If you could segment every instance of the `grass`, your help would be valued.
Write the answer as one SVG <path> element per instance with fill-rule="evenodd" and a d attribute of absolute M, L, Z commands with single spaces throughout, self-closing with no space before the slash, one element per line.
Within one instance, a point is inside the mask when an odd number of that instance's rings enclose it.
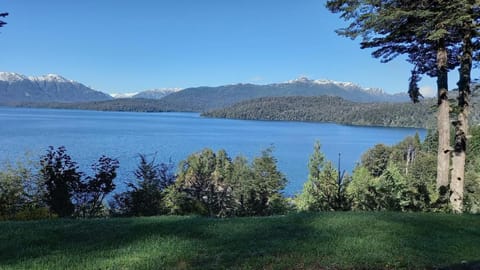
<path fill-rule="evenodd" d="M 258 218 L 213 219 L 197 217 L 162 217 L 85 220 L 52 220 L 25 222 L 0 222 L 0 269 L 226 269 L 385 269 L 418 269 L 444 267 L 451 267 L 464 261 L 478 263 L 480 259 L 480 216 L 424 213 L 360 212 L 339 212 L 335 213 L 303 214 Z"/>

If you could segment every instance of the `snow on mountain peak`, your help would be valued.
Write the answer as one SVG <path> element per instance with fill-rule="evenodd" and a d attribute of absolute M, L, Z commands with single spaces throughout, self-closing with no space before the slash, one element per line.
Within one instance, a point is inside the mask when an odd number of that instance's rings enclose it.
<path fill-rule="evenodd" d="M 12 82 L 17 81 L 27 80 L 28 78 L 25 76 L 17 73 L 9 72 L 0 72 L 0 81 Z"/>
<path fill-rule="evenodd" d="M 292 80 L 287 81 L 286 83 L 313 83 L 314 81 L 305 76 L 300 76 L 299 78 Z"/>
<path fill-rule="evenodd" d="M 159 88 L 157 89 L 146 90 L 143 92 L 151 92 L 164 93 L 168 93 L 177 92 L 183 90 L 182 88 Z"/>
<path fill-rule="evenodd" d="M 138 92 L 134 92 L 132 93 L 110 93 L 109 95 L 114 98 L 130 98 L 138 94 Z"/>
<path fill-rule="evenodd" d="M 55 74 L 49 74 L 45 75 L 36 77 L 30 77 L 28 78 L 34 81 L 39 81 L 56 82 L 64 82 L 62 83 L 69 82 L 75 82 L 72 80 L 68 80 L 65 78 L 59 75 Z"/>
<path fill-rule="evenodd" d="M 357 85 L 351 82 L 342 82 L 324 79 L 314 80 L 307 78 L 309 77 L 302 76 L 294 80 L 290 80 L 285 83 L 300 83 L 317 84 L 321 85 L 330 84 L 338 85 L 344 87 L 355 87 L 362 88 Z"/>

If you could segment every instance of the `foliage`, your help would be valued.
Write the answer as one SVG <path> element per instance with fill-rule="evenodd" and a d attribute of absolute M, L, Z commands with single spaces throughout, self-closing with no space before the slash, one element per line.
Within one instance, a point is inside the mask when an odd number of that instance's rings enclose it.
<path fill-rule="evenodd" d="M 52 212 L 60 217 L 69 217 L 73 215 L 84 217 L 94 217 L 100 215 L 104 209 L 103 203 L 106 196 L 114 190 L 115 186 L 113 182 L 116 176 L 116 171 L 119 166 L 118 160 L 104 156 L 100 157 L 97 163 L 91 165 L 95 176 L 86 176 L 84 179 L 85 174 L 79 170 L 77 163 L 68 155 L 65 146 L 60 146 L 55 151 L 54 147 L 50 146 L 46 154 L 41 157 L 40 162 L 40 186 L 44 190 L 43 199 L 46 204 Z"/>
<path fill-rule="evenodd" d="M 285 200 L 281 197 L 281 191 L 285 188 L 287 181 L 285 177 L 278 169 L 276 164 L 277 162 L 276 158 L 272 155 L 273 148 L 271 147 L 261 151 L 261 156 L 254 159 L 252 163 L 253 185 L 250 190 L 250 204 L 253 204 L 253 215 L 271 215 L 276 213 L 283 212 L 287 208 Z"/>
<path fill-rule="evenodd" d="M 14 165 L 8 162 L 5 163 L 0 172 L 0 220 L 9 219 L 21 220 L 26 219 L 31 216 L 32 219 L 45 218 L 49 215 L 42 214 L 44 206 L 41 201 L 42 192 L 38 184 L 38 177 L 34 172 L 31 162 L 27 160 L 28 161 L 19 161 Z"/>
<path fill-rule="evenodd" d="M 465 181 L 465 200 L 464 198 L 465 211 L 473 213 L 480 213 L 480 126 L 477 125 L 470 128 L 470 135 L 471 137 L 468 142 L 467 149 L 467 159 Z"/>
<path fill-rule="evenodd" d="M 326 161 L 324 155 L 320 149 L 321 147 L 319 142 L 317 141 L 314 146 L 314 151 L 310 158 L 309 164 L 309 173 L 308 178 L 304 185 L 302 193 L 295 198 L 295 203 L 298 210 L 305 211 L 325 211 L 348 210 L 350 207 L 350 200 L 347 198 L 346 189 L 349 183 L 348 178 L 343 176 L 335 169 L 330 161 Z"/>
<path fill-rule="evenodd" d="M 2 27 L 7 24 L 5 21 L 1 20 L 0 21 L 0 27 Z M 0 12 L 0 17 L 4 17 L 8 16 L 8 13 L 2 12 L 1 14 Z"/>
<path fill-rule="evenodd" d="M 182 212 L 192 212 L 198 214 L 212 216 L 225 216 L 230 215 L 232 209 L 229 201 L 231 197 L 231 189 L 226 185 L 226 181 L 229 177 L 231 162 L 225 151 L 221 150 L 216 154 L 210 149 L 205 149 L 199 153 L 193 154 L 179 164 L 179 170 L 176 182 L 176 191 L 184 194 L 183 196 L 175 195 L 185 201 L 178 203 L 189 209 L 183 209 Z"/>
<path fill-rule="evenodd" d="M 352 210 L 358 210 L 367 211 L 380 210 L 376 201 L 376 191 L 377 181 L 371 174 L 368 169 L 362 166 L 357 166 L 353 172 L 352 179 L 350 183 L 347 187 L 346 192 L 352 202 Z"/>
<path fill-rule="evenodd" d="M 100 215 L 103 209 L 103 202 L 107 195 L 115 189 L 115 185 L 113 182 L 117 175 L 116 171 L 119 167 L 119 161 L 105 156 L 101 156 L 98 161 L 98 162 L 92 165 L 92 169 L 94 173 L 94 176 L 89 176 L 84 180 L 79 183 L 78 188 L 75 192 L 75 214 L 84 217 L 94 217 Z"/>
<path fill-rule="evenodd" d="M 163 200 L 167 189 L 175 182 L 175 176 L 173 172 L 173 165 L 170 163 L 163 163 L 157 164 L 154 157 L 150 162 L 145 154 L 139 154 L 139 163 L 134 173 L 136 179 L 136 183 L 127 183 L 129 189 L 131 190 L 119 194 L 115 194 L 113 199 L 110 203 L 112 210 L 115 215 L 140 216 L 148 216 L 164 214 L 168 211 L 167 210 Z"/>
<path fill-rule="evenodd" d="M 222 217 L 233 216 L 269 215 L 286 211 L 287 207 L 286 201 L 280 192 L 286 186 L 286 179 L 277 169 L 276 160 L 272 155 L 272 148 L 263 151 L 261 156 L 254 159 L 251 166 L 243 156 L 237 157 L 232 161 L 225 151 L 221 150 L 215 153 L 209 148 L 191 155 L 185 160 L 180 163 L 175 189 L 171 189 L 167 196 L 169 205 L 173 207 L 173 213 L 193 213 L 202 215 Z"/>
<path fill-rule="evenodd" d="M 51 211 L 61 217 L 66 217 L 70 216 L 74 213 L 75 207 L 72 199 L 81 184 L 81 178 L 83 173 L 79 172 L 77 163 L 72 160 L 70 156 L 66 153 L 66 149 L 62 146 L 54 150 L 53 146 L 50 146 L 46 154 L 41 157 L 40 164 L 41 168 L 40 172 L 46 193 L 45 196 L 45 202 L 49 207 Z"/>
<path fill-rule="evenodd" d="M 355 210 L 384 210 L 407 211 L 436 211 L 445 210 L 445 206 L 443 202 L 436 191 L 435 176 L 436 178 L 436 155 L 422 149 L 429 149 L 425 145 L 432 144 L 427 140 L 422 144 L 417 133 L 414 137 L 408 137 L 394 146 L 390 147 L 382 145 L 377 145 L 365 153 L 362 158 L 362 162 L 354 171 L 351 182 L 347 188 L 347 193 L 350 197 L 352 201 L 352 208 Z"/>
<path fill-rule="evenodd" d="M 378 177 L 383 174 L 387 167 L 388 163 L 391 153 L 391 148 L 383 144 L 377 144 L 362 155 L 361 160 L 361 165 L 368 169 L 368 170 L 374 177 Z"/>
<path fill-rule="evenodd" d="M 430 107 L 433 105 L 433 100 L 426 100 L 420 104 L 402 103 L 359 103 L 348 101 L 338 97 L 327 96 L 313 97 L 302 97 L 268 97 L 250 100 L 238 103 L 226 108 L 205 112 L 201 116 L 211 117 L 256 120 L 273 120 L 296 121 L 321 122 L 333 122 L 342 124 L 376 126 L 407 127 L 429 127 L 433 124 L 434 114 Z"/>

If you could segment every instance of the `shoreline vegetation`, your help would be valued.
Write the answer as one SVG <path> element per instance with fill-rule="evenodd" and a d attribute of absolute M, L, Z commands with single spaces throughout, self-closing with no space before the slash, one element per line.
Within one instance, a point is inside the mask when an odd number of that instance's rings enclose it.
<path fill-rule="evenodd" d="M 288 121 L 330 123 L 359 126 L 392 127 L 419 128 L 429 129 L 435 127 L 435 101 L 431 99 L 424 99 L 420 104 L 378 102 L 366 103 L 349 101 L 339 97 L 327 96 L 291 96 L 289 97 L 265 97 L 244 101 L 219 109 L 202 111 L 194 109 L 194 106 L 178 106 L 161 100 L 129 98 L 90 102 L 72 103 L 27 103 L 7 104 L 7 106 L 16 107 L 62 109 L 129 112 L 198 112 L 202 117 L 247 120 Z M 470 122 L 474 125 L 480 123 L 480 112 L 474 110 L 470 117 Z M 475 105 L 478 99 L 473 99 Z"/>
<path fill-rule="evenodd" d="M 114 159 L 102 155 L 92 166 L 90 175 L 79 171 L 79 166 L 68 154 L 64 147 L 50 147 L 38 162 L 11 164 L 0 168 L 0 267 L 0 269 L 220 269 L 226 268 L 247 269 L 275 268 L 290 269 L 479 269 L 480 236 L 477 232 L 480 225 L 480 126 L 472 127 L 469 146 L 464 206 L 465 214 L 453 215 L 448 201 L 439 196 L 435 187 L 435 152 L 438 146 L 436 133 L 430 131 L 422 143 L 418 134 L 390 147 L 379 143 L 364 153 L 359 164 L 350 175 L 337 171 L 336 166 L 322 154 L 320 142 L 316 142 L 308 164 L 309 173 L 301 192 L 291 199 L 282 194 L 287 180 L 278 167 L 271 147 L 252 160 L 241 156 L 231 157 L 223 150 L 216 152 L 208 149 L 192 154 L 178 164 L 162 163 L 139 153 L 137 168 L 128 182 L 126 190 L 118 190 L 114 183 L 120 163 Z"/>

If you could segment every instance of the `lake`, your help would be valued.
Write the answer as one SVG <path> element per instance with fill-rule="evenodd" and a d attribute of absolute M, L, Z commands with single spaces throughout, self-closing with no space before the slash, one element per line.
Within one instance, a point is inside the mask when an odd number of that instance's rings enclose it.
<path fill-rule="evenodd" d="M 28 155 L 36 160 L 45 152 L 48 146 L 65 146 L 74 161 L 78 162 L 82 169 L 89 174 L 89 165 L 93 163 L 102 155 L 116 158 L 121 162 L 116 182 L 121 186 L 123 182 L 133 179 L 133 171 L 136 167 L 138 154 L 142 153 L 152 156 L 156 155 L 156 161 L 166 162 L 170 159 L 177 164 L 190 154 L 208 147 L 214 150 L 225 149 L 232 158 L 237 155 L 244 155 L 250 160 L 267 147 L 274 146 L 274 155 L 278 160 L 279 169 L 286 175 L 289 182 L 285 192 L 289 196 L 300 191 L 308 174 L 307 164 L 315 141 L 319 140 L 325 155 L 337 165 L 340 152 L 342 169 L 351 171 L 363 152 L 378 143 L 392 145 L 417 131 L 423 139 L 427 131 L 420 129 L 347 126 L 328 123 L 318 123 L 232 120 L 203 118 L 195 113 L 143 113 L 60 110 L 0 107 L 0 161 L 8 160 L 13 161 Z"/>

